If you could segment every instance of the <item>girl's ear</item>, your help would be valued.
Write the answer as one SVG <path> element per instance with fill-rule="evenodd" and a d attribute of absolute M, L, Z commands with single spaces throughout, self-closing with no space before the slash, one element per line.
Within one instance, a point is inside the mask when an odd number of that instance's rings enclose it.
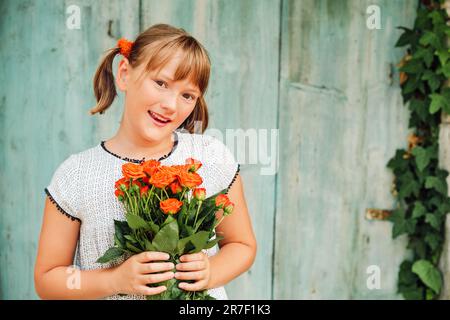
<path fill-rule="evenodd" d="M 119 63 L 118 68 L 118 70 L 116 78 L 116 84 L 119 90 L 123 92 L 127 90 L 128 84 L 130 80 L 130 77 L 131 67 L 129 63 L 127 58 L 124 57 Z"/>

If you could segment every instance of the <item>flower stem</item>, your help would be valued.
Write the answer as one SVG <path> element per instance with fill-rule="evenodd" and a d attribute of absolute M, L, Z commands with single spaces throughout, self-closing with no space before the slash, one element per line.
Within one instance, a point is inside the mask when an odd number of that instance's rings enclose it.
<path fill-rule="evenodd" d="M 199 201 L 199 203 L 196 214 L 194 224 L 193 228 L 194 226 L 194 229 L 197 221 L 198 214 L 203 202 L 201 201 Z"/>

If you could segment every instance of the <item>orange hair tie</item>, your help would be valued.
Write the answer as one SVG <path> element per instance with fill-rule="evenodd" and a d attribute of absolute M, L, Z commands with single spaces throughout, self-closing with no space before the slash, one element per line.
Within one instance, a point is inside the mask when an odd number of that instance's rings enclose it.
<path fill-rule="evenodd" d="M 117 45 L 120 49 L 120 55 L 121 53 L 124 57 L 129 58 L 130 53 L 132 49 L 133 44 L 134 43 L 124 38 L 120 38 L 117 43 Z"/>

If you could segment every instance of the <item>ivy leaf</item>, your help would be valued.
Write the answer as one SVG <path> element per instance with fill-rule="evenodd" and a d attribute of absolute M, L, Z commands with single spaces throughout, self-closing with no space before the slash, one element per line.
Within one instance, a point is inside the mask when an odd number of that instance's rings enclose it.
<path fill-rule="evenodd" d="M 414 232 L 417 220 L 415 219 L 406 219 L 405 216 L 405 212 L 401 209 L 395 209 L 389 218 L 389 220 L 393 222 L 394 223 L 392 231 L 392 236 L 394 239 L 400 235 L 404 233 L 412 233 Z"/>
<path fill-rule="evenodd" d="M 444 194 L 442 195 L 447 195 L 447 186 L 445 180 L 445 179 L 440 178 L 433 176 L 428 176 L 426 179 L 425 184 L 425 188 L 430 189 L 434 189 L 440 193 Z"/>
<path fill-rule="evenodd" d="M 441 84 L 440 77 L 430 70 L 426 70 L 421 79 L 427 81 L 431 91 L 435 91 L 439 88 Z"/>
<path fill-rule="evenodd" d="M 418 146 L 417 146 L 412 149 L 412 153 L 415 157 L 415 160 L 418 168 L 421 172 L 429 163 L 432 156 L 428 150 L 422 147 Z"/>
<path fill-rule="evenodd" d="M 415 38 L 415 33 L 413 30 L 403 27 L 398 27 L 398 29 L 403 29 L 404 31 L 400 37 L 399 38 L 395 45 L 395 47 L 401 47 L 410 44 Z"/>
<path fill-rule="evenodd" d="M 420 186 L 413 175 L 410 171 L 407 171 L 407 172 L 399 176 L 397 184 L 398 188 L 398 196 L 400 199 L 408 197 L 412 195 L 416 196 L 416 198 L 419 194 L 420 190 Z"/>
<path fill-rule="evenodd" d="M 439 218 L 436 214 L 431 213 L 427 213 L 425 217 L 425 222 L 426 222 L 432 226 L 435 229 L 439 231 L 441 224 L 441 222 Z"/>
<path fill-rule="evenodd" d="M 421 259 L 415 262 L 412 267 L 412 271 L 419 276 L 420 280 L 430 288 L 437 294 L 439 294 L 441 289 L 442 284 L 442 280 L 440 271 L 433 265 L 429 261 Z"/>
<path fill-rule="evenodd" d="M 412 214 L 412 218 L 418 218 L 426 214 L 426 209 L 421 202 L 417 201 L 416 200 L 415 205 Z"/>
<path fill-rule="evenodd" d="M 430 101 L 427 99 L 428 100 L 423 100 L 412 98 L 409 104 L 409 109 L 413 112 L 414 112 L 419 116 L 421 120 L 425 122 L 426 121 L 429 114 L 427 101 Z M 412 116 L 411 119 L 413 118 Z"/>
<path fill-rule="evenodd" d="M 431 102 L 429 110 L 429 111 L 431 114 L 435 114 L 437 112 L 447 104 L 447 102 L 444 97 L 440 94 L 436 93 L 430 94 Z"/>
<path fill-rule="evenodd" d="M 430 45 L 435 48 L 440 48 L 441 46 L 439 37 L 433 32 L 429 31 L 425 31 L 424 35 L 421 36 L 419 40 L 419 43 L 424 46 L 426 46 Z"/>
<path fill-rule="evenodd" d="M 423 65 L 423 61 L 420 59 L 411 59 L 402 67 L 398 70 L 411 74 L 416 74 L 422 72 L 424 68 Z"/>
<path fill-rule="evenodd" d="M 425 237 L 425 241 L 430 247 L 434 252 L 437 249 L 441 242 L 441 238 L 438 234 L 434 233 L 427 233 Z"/>
<path fill-rule="evenodd" d="M 450 57 L 450 51 L 449 49 L 445 49 L 443 50 L 437 50 L 435 53 L 438 57 L 441 64 L 441 65 L 445 65 L 446 63 Z"/>
<path fill-rule="evenodd" d="M 419 59 L 423 59 L 427 68 L 429 68 L 430 67 L 432 63 L 434 58 L 434 54 L 431 48 L 426 47 L 419 47 L 415 54 L 414 52 L 413 58 Z"/>
<path fill-rule="evenodd" d="M 433 25 L 437 25 L 442 24 L 444 23 L 444 19 L 441 14 L 437 11 L 434 10 L 429 13 L 429 18 L 431 18 Z"/>
<path fill-rule="evenodd" d="M 387 167 L 393 170 L 395 174 L 399 174 L 403 172 L 407 169 L 408 165 L 408 161 L 402 157 L 404 156 L 405 150 L 401 149 L 397 149 L 395 155 L 392 159 L 391 158 L 387 164 Z"/>
<path fill-rule="evenodd" d="M 450 62 L 447 63 L 442 66 L 442 73 L 446 76 L 444 77 L 449 78 L 450 76 Z"/>

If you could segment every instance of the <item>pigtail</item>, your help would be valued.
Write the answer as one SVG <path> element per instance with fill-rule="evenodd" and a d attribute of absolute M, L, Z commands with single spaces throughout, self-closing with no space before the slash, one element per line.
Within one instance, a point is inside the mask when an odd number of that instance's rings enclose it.
<path fill-rule="evenodd" d="M 207 104 L 203 96 L 200 96 L 198 100 L 197 104 L 194 109 L 188 117 L 183 123 L 180 127 L 185 129 L 190 133 L 204 133 L 208 125 L 209 120 Z"/>
<path fill-rule="evenodd" d="M 112 104 L 114 100 L 117 95 L 112 68 L 113 61 L 116 55 L 120 52 L 120 48 L 116 47 L 117 48 L 110 49 L 106 56 L 103 59 L 96 71 L 93 82 L 94 92 L 97 102 L 96 106 L 90 110 L 90 114 L 93 115 L 97 113 L 103 114 L 106 109 Z"/>

